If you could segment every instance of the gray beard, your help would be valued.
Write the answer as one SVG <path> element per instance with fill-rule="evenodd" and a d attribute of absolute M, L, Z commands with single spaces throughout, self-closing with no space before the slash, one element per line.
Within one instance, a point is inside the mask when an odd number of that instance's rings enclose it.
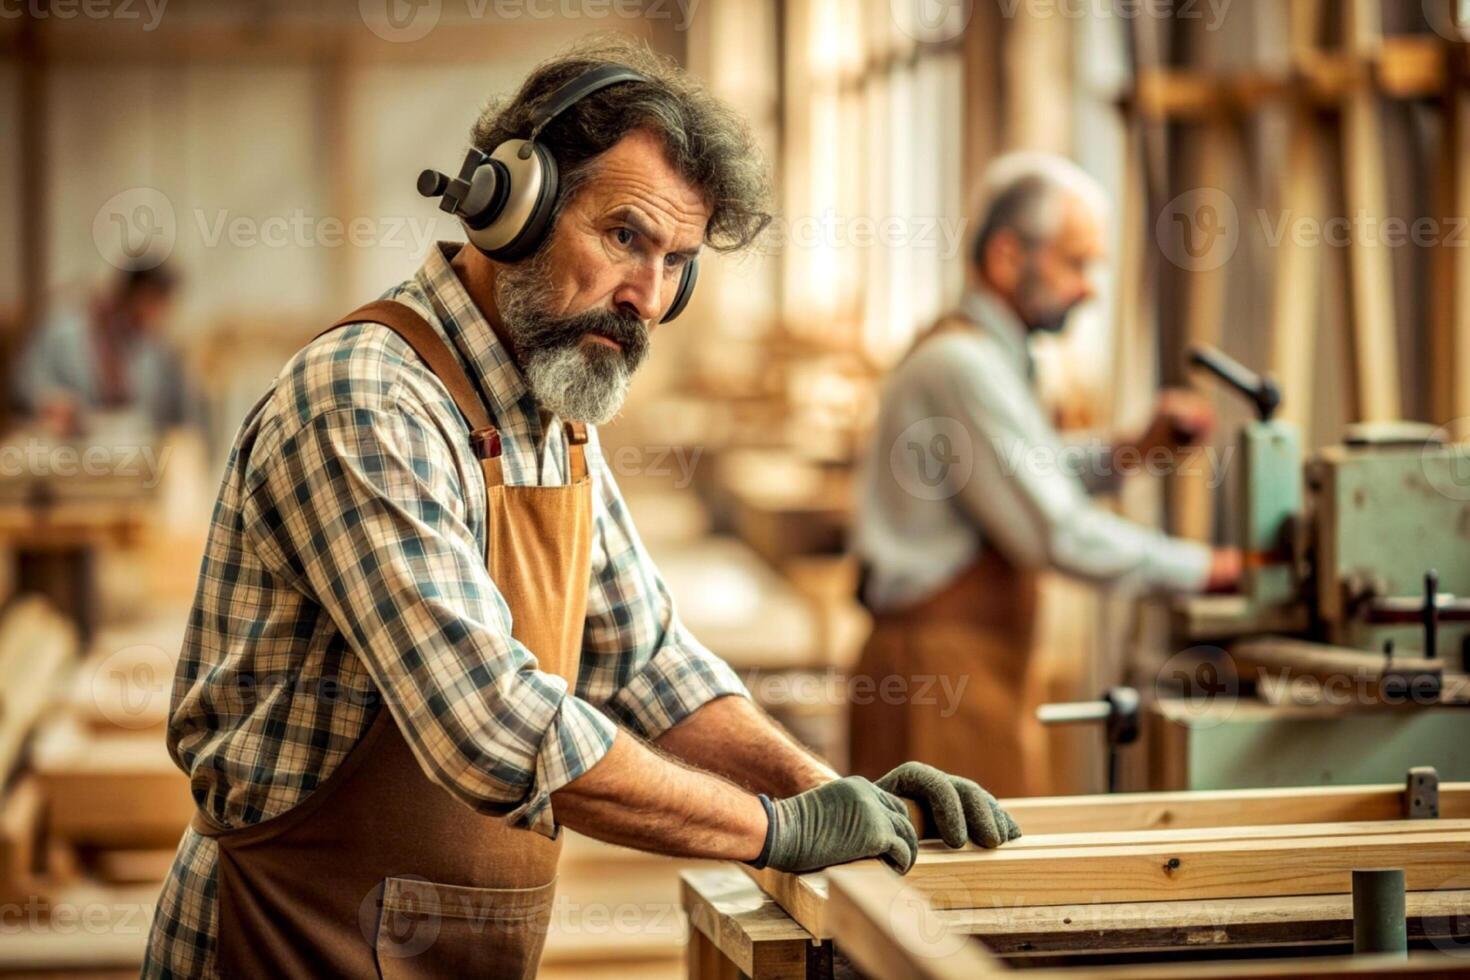
<path fill-rule="evenodd" d="M 607 311 L 592 311 L 572 317 L 559 318 L 542 309 L 541 300 L 551 293 L 546 248 L 526 261 L 501 268 L 496 281 L 496 304 L 504 327 L 532 395 L 540 407 L 562 419 L 602 425 L 616 416 L 624 403 L 633 374 L 648 349 L 647 331 L 639 321 Z M 623 343 L 621 351 L 582 339 L 593 328 Z"/>
<path fill-rule="evenodd" d="M 601 425 L 613 419 L 621 409 L 631 383 L 631 374 L 619 352 L 603 347 L 591 348 L 580 346 L 533 352 L 526 357 L 522 369 L 533 396 L 541 407 L 563 419 Z"/>

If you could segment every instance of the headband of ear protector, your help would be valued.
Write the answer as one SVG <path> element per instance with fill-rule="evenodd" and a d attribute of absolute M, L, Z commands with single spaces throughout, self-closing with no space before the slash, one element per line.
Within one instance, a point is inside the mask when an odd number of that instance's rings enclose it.
<path fill-rule="evenodd" d="M 544 128 L 572 105 L 596 92 L 618 83 L 647 81 L 642 75 L 618 65 L 608 64 L 590 70 L 558 87 L 534 116 L 528 139 L 510 139 L 498 145 L 490 155 L 470 147 L 456 179 L 428 168 L 419 175 L 417 189 L 425 197 L 441 197 L 440 209 L 460 218 L 470 242 L 492 260 L 511 263 L 533 254 L 549 230 L 559 188 L 558 171 L 554 158 L 536 139 Z M 675 296 L 661 322 L 672 321 L 686 307 L 697 280 L 697 257 L 686 263 Z"/>

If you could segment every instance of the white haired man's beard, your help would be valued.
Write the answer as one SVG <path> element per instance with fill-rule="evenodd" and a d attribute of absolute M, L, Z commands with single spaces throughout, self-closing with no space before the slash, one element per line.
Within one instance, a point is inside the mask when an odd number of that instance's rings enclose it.
<path fill-rule="evenodd" d="M 1022 271 L 1017 290 L 1017 300 L 1024 322 L 1029 330 L 1042 333 L 1060 333 L 1065 327 L 1070 315 L 1079 303 L 1066 303 L 1056 298 L 1043 280 L 1033 257 L 1028 259 Z"/>
<path fill-rule="evenodd" d="M 500 268 L 496 283 L 496 303 L 504 328 L 530 390 L 540 407 L 566 420 L 600 424 L 610 421 L 621 408 L 634 373 L 645 357 L 649 347 L 648 330 L 636 315 L 600 309 L 563 318 L 546 311 L 543 301 L 552 294 L 547 257 L 548 248 L 528 260 Z M 590 332 L 617 341 L 621 350 L 585 339 Z"/>

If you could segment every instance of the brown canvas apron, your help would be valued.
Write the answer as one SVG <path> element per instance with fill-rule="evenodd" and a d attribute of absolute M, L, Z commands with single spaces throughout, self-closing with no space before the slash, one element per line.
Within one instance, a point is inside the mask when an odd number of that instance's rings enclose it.
<path fill-rule="evenodd" d="M 325 781 L 291 811 L 235 831 L 218 828 L 200 811 L 193 828 L 218 842 L 218 966 L 222 977 L 527 977 L 535 975 L 550 918 L 560 842 L 475 811 L 426 777 L 388 709 L 382 708 L 360 741 Z M 487 569 L 511 609 L 514 637 L 535 653 L 541 670 L 561 676 L 575 688 L 590 571 L 591 495 L 584 454 L 585 428 L 568 425 L 570 485 L 546 487 L 503 485 L 498 439 L 486 408 L 450 349 L 421 317 L 401 304 L 380 300 L 351 313 L 332 328 L 363 321 L 382 323 L 403 337 L 446 387 L 470 425 L 487 484 Z"/>
<path fill-rule="evenodd" d="M 1035 574 L 1016 568 L 990 546 L 985 548 L 980 559 L 937 593 L 907 608 L 874 613 L 874 626 L 849 683 L 851 772 L 875 780 L 906 761 L 919 761 L 974 780 L 999 797 L 1028 795 L 1027 746 L 1034 744 L 1033 721 L 1027 703 L 1027 676 L 1036 628 L 1038 581 Z M 917 340 L 915 347 L 940 334 L 965 327 L 962 320 L 948 316 Z"/>

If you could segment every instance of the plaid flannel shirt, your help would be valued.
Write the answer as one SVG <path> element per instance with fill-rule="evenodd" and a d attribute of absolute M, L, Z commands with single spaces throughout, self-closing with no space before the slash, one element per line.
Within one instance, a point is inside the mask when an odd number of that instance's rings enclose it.
<path fill-rule="evenodd" d="M 331 332 L 296 355 L 244 421 L 232 449 L 212 521 L 172 696 L 168 744 L 202 809 L 228 827 L 247 826 L 285 812 L 310 794 L 351 750 L 385 701 L 429 777 L 471 807 L 553 837 L 558 832 L 549 795 L 593 766 L 610 747 L 618 724 L 651 739 L 717 696 L 746 693 L 735 673 L 688 634 L 635 530 L 593 430 L 586 454 L 594 486 L 592 567 L 579 679 L 573 692 L 562 679 L 536 670 L 535 654 L 512 637 L 509 609 L 485 567 L 486 495 L 481 467 L 468 448 L 465 424 L 445 389 L 397 335 L 381 325 L 357 324 Z M 415 308 L 448 340 L 479 387 L 502 435 L 506 483 L 551 486 L 568 482 L 566 444 L 561 425 L 546 425 L 517 368 L 448 265 L 455 245 L 439 244 L 414 279 L 385 294 Z M 144 974 L 154 976 L 214 976 L 216 844 L 190 830 L 184 834 L 155 915 Z"/>

